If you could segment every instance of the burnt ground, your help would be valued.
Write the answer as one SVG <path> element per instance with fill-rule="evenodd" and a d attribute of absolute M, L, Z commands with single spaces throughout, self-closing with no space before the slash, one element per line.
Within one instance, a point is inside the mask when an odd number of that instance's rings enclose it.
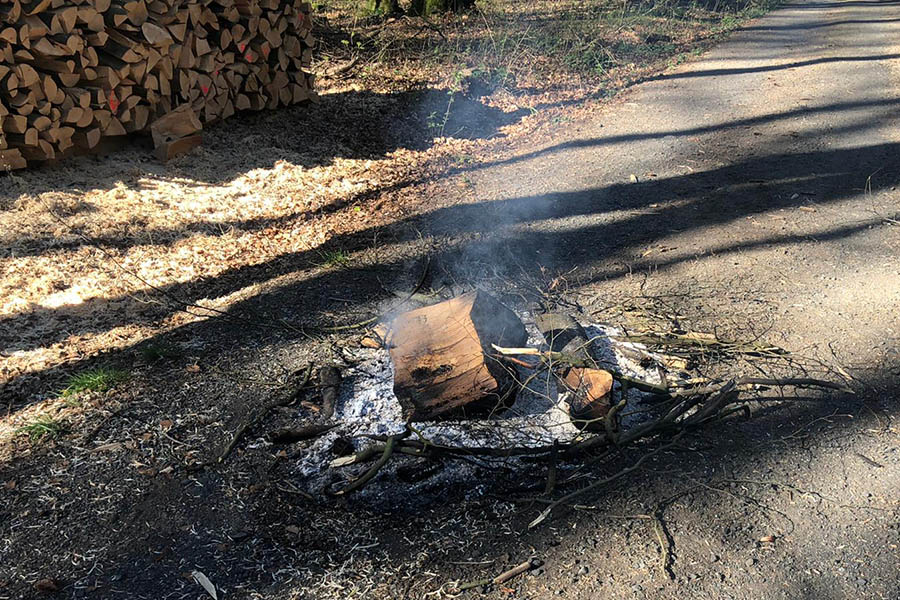
<path fill-rule="evenodd" d="M 352 264 L 309 267 L 303 250 L 227 275 L 260 281 L 252 296 L 232 304 L 226 315 L 190 322 L 149 341 L 166 352 L 143 352 L 140 344 L 70 363 L 73 368 L 109 363 L 129 370 L 131 379 L 110 392 L 79 396 L 80 415 L 59 438 L 32 445 L 20 436 L 0 470 L 0 598 L 202 598 L 205 594 L 189 574 L 202 570 L 226 598 L 441 598 L 457 583 L 487 578 L 535 554 L 544 566 L 487 593 L 488 597 L 639 598 L 896 598 L 900 593 L 900 443 L 897 423 L 898 319 L 900 313 L 898 51 L 900 8 L 895 2 L 848 1 L 793 3 L 754 22 L 701 59 L 651 78 L 608 105 L 575 106 L 549 127 L 497 149 L 497 160 L 461 164 L 448 177 L 412 186 L 424 208 L 398 221 L 331 238 L 323 247 L 355 252 Z M 396 305 L 396 295 L 414 288 L 427 264 L 426 290 L 487 287 L 515 306 L 554 301 L 593 319 L 663 323 L 740 338 L 759 337 L 847 372 L 856 392 L 753 403 L 751 419 L 734 418 L 688 438 L 538 528 L 526 528 L 541 508 L 512 487 L 543 482 L 542 469 L 483 474 L 464 484 L 410 496 L 399 482 L 378 498 L 307 498 L 295 487 L 291 465 L 302 445 L 281 451 L 258 441 L 265 429 L 292 417 L 280 411 L 241 443 L 222 465 L 215 462 L 231 434 L 246 417 L 284 390 L 288 375 L 309 362 L 340 362 L 361 334 L 356 330 L 321 336 L 321 327 L 354 323 Z M 588 483 L 630 466 L 646 448 L 632 448 L 586 474 Z M 179 283 L 166 289 L 167 300 L 214 297 Z M 207 291 L 232 280 L 222 276 L 203 282 Z M 47 392 L 60 383 L 35 379 Z"/>

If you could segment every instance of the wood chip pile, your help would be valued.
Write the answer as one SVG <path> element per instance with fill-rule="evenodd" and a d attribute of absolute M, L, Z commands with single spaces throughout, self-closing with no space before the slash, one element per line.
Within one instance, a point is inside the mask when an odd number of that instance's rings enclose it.
<path fill-rule="evenodd" d="M 103 139 L 149 130 L 152 123 L 178 108 L 179 122 L 204 124 L 232 116 L 236 111 L 270 109 L 306 100 L 313 95 L 312 77 L 308 72 L 313 47 L 309 3 L 293 0 L 0 0 L 0 169 L 18 169 L 31 163 L 96 149 Z M 158 147 L 168 139 L 165 135 L 153 135 Z"/>

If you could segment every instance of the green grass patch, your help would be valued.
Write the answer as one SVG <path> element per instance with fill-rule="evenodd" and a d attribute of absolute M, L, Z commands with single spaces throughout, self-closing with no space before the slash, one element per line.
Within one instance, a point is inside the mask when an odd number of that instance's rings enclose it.
<path fill-rule="evenodd" d="M 325 250 L 318 252 L 321 260 L 320 266 L 335 267 L 348 267 L 352 261 L 350 254 L 342 249 L 336 249 L 334 250 Z"/>
<path fill-rule="evenodd" d="M 127 380 L 129 376 L 128 372 L 123 370 L 106 367 L 98 367 L 93 369 L 76 374 L 70 378 L 66 387 L 62 390 L 60 395 L 64 397 L 70 397 L 86 391 L 102 392 L 107 391 L 116 385 Z"/>
<path fill-rule="evenodd" d="M 17 429 L 17 433 L 21 435 L 28 435 L 30 443 L 36 443 L 46 439 L 55 439 L 66 431 L 66 427 L 62 422 L 47 415 L 41 415 L 31 422 Z"/>
<path fill-rule="evenodd" d="M 176 347 L 168 344 L 160 343 L 152 343 L 142 346 L 139 350 L 139 354 L 144 361 L 150 363 L 169 360 L 173 360 L 181 357 L 183 353 Z"/>
<path fill-rule="evenodd" d="M 356 14 L 362 4 L 359 0 L 328 0 L 318 4 L 328 26 L 317 32 L 322 43 L 321 60 L 341 62 L 354 57 L 370 61 L 371 70 L 357 72 L 357 77 L 386 85 L 407 85 L 413 82 L 434 85 L 435 81 L 453 90 L 458 82 L 456 75 L 465 70 L 487 90 L 564 85 L 568 76 L 599 86 L 620 85 L 637 71 L 658 68 L 683 61 L 697 48 L 706 48 L 722 34 L 778 6 L 774 0 L 600 0 L 585 3 L 579 0 L 535 0 L 526 4 L 515 0 L 477 0 L 476 9 L 466 14 L 433 14 L 427 22 L 414 17 L 387 22 L 381 17 L 359 18 Z M 445 110 L 437 110 L 428 118 L 428 128 L 440 133 Z M 400 0 L 400 8 L 407 8 L 410 0 Z"/>

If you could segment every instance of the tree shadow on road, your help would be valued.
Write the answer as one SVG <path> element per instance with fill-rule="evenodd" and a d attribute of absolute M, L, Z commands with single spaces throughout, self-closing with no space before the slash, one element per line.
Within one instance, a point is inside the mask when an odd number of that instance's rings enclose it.
<path fill-rule="evenodd" d="M 756 157 L 711 170 L 651 180 L 640 184 L 617 184 L 581 191 L 533 195 L 481 203 L 456 205 L 332 239 L 314 250 L 284 254 L 265 263 L 231 269 L 216 278 L 171 284 L 149 292 L 162 307 L 131 296 L 91 299 L 77 305 L 54 308 L 38 307 L 0 320 L 0 332 L 12 332 L 53 320 L 68 324 L 37 340 L 23 342 L 0 333 L 0 345 L 11 352 L 64 342 L 70 335 L 85 335 L 148 319 L 162 318 L 173 310 L 203 303 L 203 299 L 220 297 L 291 274 L 297 283 L 283 284 L 235 306 L 228 312 L 251 320 L 261 312 L 303 328 L 333 325 L 319 316 L 336 308 L 346 315 L 354 303 L 335 306 L 325 298 L 333 294 L 345 298 L 355 290 L 383 288 L 377 281 L 391 273 L 405 276 L 410 256 L 391 257 L 391 247 L 414 243 L 424 231 L 437 239 L 458 239 L 442 252 L 444 264 L 483 264 L 508 273 L 549 269 L 564 271 L 576 266 L 584 270 L 595 268 L 610 276 L 641 265 L 641 259 L 610 271 L 608 258 L 643 250 L 675 229 L 682 232 L 735 222 L 750 215 L 802 205 L 808 197 L 824 205 L 858 194 L 866 182 L 851 178 L 880 169 L 873 182 L 882 187 L 897 184 L 899 144 L 884 143 L 858 149 L 823 150 Z M 348 252 L 370 248 L 372 239 L 383 240 L 379 253 L 389 258 L 355 268 L 333 268 L 321 265 L 322 252 L 337 250 Z M 873 215 L 872 221 L 817 233 L 825 238 L 852 234 L 881 221 Z M 755 245 L 793 243 L 797 238 L 786 235 L 735 245 L 733 252 Z M 564 233 L 537 225 L 563 219 L 579 219 L 579 225 Z M 669 265 L 696 258 L 688 253 L 662 262 Z M 629 215 L 610 221 L 603 216 L 625 211 Z M 282 298 L 291 298 L 290 306 L 303 306 L 303 311 L 286 308 Z M 796 182 L 801 180 L 805 196 L 798 196 Z M 731 252 L 728 242 L 718 252 Z M 649 209 L 650 200 L 663 205 Z M 422 246 L 415 254 L 431 251 Z"/>

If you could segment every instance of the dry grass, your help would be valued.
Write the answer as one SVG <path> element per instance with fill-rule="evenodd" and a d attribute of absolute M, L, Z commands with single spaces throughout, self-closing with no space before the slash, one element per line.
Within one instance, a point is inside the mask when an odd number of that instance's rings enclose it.
<path fill-rule="evenodd" d="M 430 21 L 404 16 L 388 18 L 366 17 L 359 0 L 325 0 L 319 3 L 321 48 L 319 60 L 323 74 L 338 70 L 354 58 L 358 65 L 352 72 L 355 79 L 370 87 L 400 89 L 411 84 L 441 84 L 452 88 L 462 73 L 476 76 L 481 91 L 504 89 L 555 98 L 560 94 L 574 97 L 599 87 L 613 89 L 643 74 L 646 68 L 681 62 L 702 44 L 735 27 L 744 19 L 760 14 L 774 4 L 768 0 L 680 1 L 676 0 L 626 1 L 543 0 L 524 4 L 505 0 L 482 0 L 474 13 L 433 17 Z"/>

